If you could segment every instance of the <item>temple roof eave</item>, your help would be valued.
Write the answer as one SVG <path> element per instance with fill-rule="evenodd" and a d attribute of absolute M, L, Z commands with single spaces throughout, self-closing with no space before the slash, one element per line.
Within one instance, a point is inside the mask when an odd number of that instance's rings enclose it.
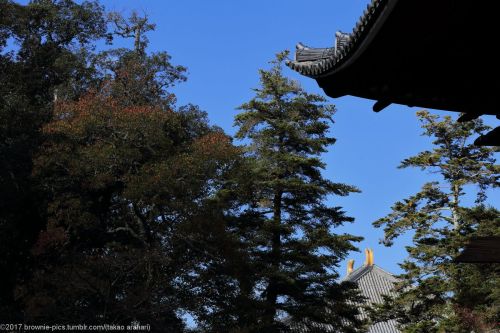
<path fill-rule="evenodd" d="M 385 16 L 388 12 L 387 8 L 391 7 L 386 5 L 392 0 L 372 0 L 359 19 L 349 36 L 348 42 L 335 49 L 328 57 L 321 57 L 314 60 L 304 61 L 296 58 L 292 61 L 288 61 L 287 66 L 305 76 L 313 78 L 318 78 L 327 75 L 341 67 L 346 62 L 350 59 L 355 58 L 354 54 L 362 45 L 364 40 L 370 39 L 368 35 L 372 34 L 375 35 L 377 29 L 370 29 L 377 24 L 380 26 Z M 305 48 L 302 43 L 298 43 L 296 47 L 296 54 Z M 307 49 L 313 52 L 320 50 L 325 50 L 325 48 L 313 48 L 307 47 Z M 339 36 L 337 31 L 336 37 L 338 41 Z"/>

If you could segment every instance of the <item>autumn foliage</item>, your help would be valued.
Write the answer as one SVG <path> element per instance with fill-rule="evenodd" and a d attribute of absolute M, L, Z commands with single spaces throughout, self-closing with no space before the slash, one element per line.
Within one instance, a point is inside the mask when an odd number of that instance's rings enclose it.
<path fill-rule="evenodd" d="M 239 156 L 239 151 L 225 134 L 207 124 L 204 114 L 192 106 L 175 111 L 151 106 L 127 106 L 106 94 L 94 92 L 76 100 L 55 103 L 54 119 L 43 127 L 45 142 L 34 161 L 33 177 L 37 178 L 47 199 L 47 226 L 39 235 L 32 251 L 38 262 L 32 279 L 18 288 L 17 296 L 26 305 L 28 319 L 39 321 L 54 318 L 72 318 L 71 312 L 76 311 L 85 318 L 96 320 L 96 312 L 102 314 L 102 323 L 111 318 L 119 322 L 128 322 L 144 311 L 144 318 L 149 318 L 151 309 L 158 312 L 158 325 L 181 325 L 174 313 L 181 299 L 174 294 L 186 292 L 175 286 L 174 280 L 182 278 L 182 267 L 187 268 L 196 256 L 174 263 L 175 253 L 181 250 L 183 257 L 190 253 L 192 233 L 189 226 L 194 220 L 204 225 L 205 233 L 210 234 L 210 228 L 217 228 L 216 222 L 210 223 L 208 211 L 225 174 L 231 171 Z M 173 298 L 168 307 L 160 298 Z M 47 288 L 31 288 L 45 284 L 51 292 L 47 294 Z M 91 303 L 87 297 L 97 298 Z M 75 288 L 86 293 L 74 292 Z M 76 307 L 69 304 L 81 304 Z"/>

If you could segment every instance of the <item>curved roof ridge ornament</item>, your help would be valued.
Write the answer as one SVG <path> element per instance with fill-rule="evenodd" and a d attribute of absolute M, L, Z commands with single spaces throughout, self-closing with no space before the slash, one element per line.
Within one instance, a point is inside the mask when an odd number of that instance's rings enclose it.
<path fill-rule="evenodd" d="M 366 248 L 365 251 L 365 261 L 364 265 L 367 266 L 372 266 L 374 265 L 374 261 L 373 250 L 370 248 Z"/>
<path fill-rule="evenodd" d="M 341 31 L 337 31 L 335 34 L 335 55 L 336 55 L 342 50 L 345 48 L 346 48 L 350 41 L 351 36 L 349 33 L 345 33 Z"/>
<path fill-rule="evenodd" d="M 376 24 L 378 16 L 385 11 L 387 3 L 391 4 L 397 2 L 397 0 L 372 0 L 365 10 L 363 15 L 361 16 L 350 34 L 339 31 L 335 32 L 335 43 L 333 47 L 327 48 L 306 48 L 306 50 L 332 50 L 327 57 L 315 58 L 300 57 L 297 52 L 294 60 L 286 63 L 290 68 L 304 75 L 315 78 L 323 75 L 327 72 L 333 71 L 343 63 L 349 59 L 348 55 L 354 52 L 362 42 L 366 34 L 371 31 L 371 26 Z M 296 48 L 299 52 L 306 51 L 300 47 L 305 45 L 298 43 Z M 328 61 L 320 61 L 325 59 Z"/>
<path fill-rule="evenodd" d="M 354 259 L 350 259 L 347 264 L 347 275 L 351 274 L 353 272 L 354 268 L 354 261 L 355 263 Z"/>

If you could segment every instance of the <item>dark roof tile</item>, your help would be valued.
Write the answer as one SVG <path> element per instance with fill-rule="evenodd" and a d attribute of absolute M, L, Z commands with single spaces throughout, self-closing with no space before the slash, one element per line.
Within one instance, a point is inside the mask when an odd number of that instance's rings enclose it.
<path fill-rule="evenodd" d="M 335 34 L 336 38 L 335 47 L 331 48 L 308 48 L 304 49 L 301 43 L 297 44 L 296 51 L 296 56 L 295 60 L 287 62 L 287 65 L 294 70 L 306 76 L 313 77 L 318 77 L 342 65 L 348 57 L 347 56 L 353 53 L 357 48 L 366 35 L 370 28 L 374 23 L 383 9 L 390 0 L 372 0 L 356 24 L 351 34 L 339 32 Z M 320 57 L 313 56 L 321 53 Z"/>

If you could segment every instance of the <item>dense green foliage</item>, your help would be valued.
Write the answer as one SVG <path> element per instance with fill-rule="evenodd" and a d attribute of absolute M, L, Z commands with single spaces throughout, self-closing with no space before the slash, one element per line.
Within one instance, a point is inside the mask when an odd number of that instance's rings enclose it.
<path fill-rule="evenodd" d="M 253 175 L 253 200 L 248 209 L 257 220 L 243 229 L 246 250 L 251 252 L 252 280 L 246 280 L 246 295 L 257 308 L 256 316 L 258 325 L 252 331 L 277 331 L 284 327 L 297 325 L 311 328 L 318 324 L 328 324 L 344 332 L 354 332 L 359 324 L 354 316 L 356 309 L 345 303 L 357 294 L 347 285 L 337 283 L 338 274 L 335 269 L 348 252 L 355 249 L 352 242 L 361 238 L 346 234 L 334 234 L 334 228 L 352 220 L 338 207 L 329 207 L 324 203 L 328 195 L 345 195 L 358 190 L 351 186 L 332 182 L 322 177 L 321 170 L 324 166 L 319 157 L 334 140 L 327 134 L 334 111 L 333 106 L 326 104 L 323 97 L 305 92 L 297 83 L 283 76 L 282 66 L 287 53 L 278 54 L 271 69 L 260 71 L 261 86 L 255 90 L 256 96 L 239 108 L 244 111 L 236 117 L 236 125 L 240 128 L 236 137 L 250 139 L 247 150 L 251 165 L 249 175 Z"/>
<path fill-rule="evenodd" d="M 456 124 L 448 115 L 442 119 L 423 110 L 418 115 L 423 125 L 425 135 L 434 138 L 434 150 L 422 152 L 403 161 L 400 168 L 417 167 L 441 176 L 440 180 L 424 184 L 420 192 L 395 204 L 389 215 L 373 223 L 377 227 L 384 227 L 386 245 L 390 246 L 394 239 L 405 233 L 413 234 L 413 244 L 407 247 L 409 257 L 401 266 L 405 272 L 401 276 L 400 295 L 394 299 L 389 299 L 378 311 L 377 318 L 396 318 L 402 326 L 404 332 L 484 332 L 499 322 L 500 291 L 499 264 L 459 264 L 452 262 L 470 237 L 500 235 L 500 211 L 483 204 L 486 197 L 486 189 L 499 186 L 499 173 L 491 148 L 473 146 L 470 142 L 473 135 L 482 133 L 488 128 L 479 120 Z M 467 207 L 465 203 L 465 186 L 478 188 L 474 207 Z"/>

